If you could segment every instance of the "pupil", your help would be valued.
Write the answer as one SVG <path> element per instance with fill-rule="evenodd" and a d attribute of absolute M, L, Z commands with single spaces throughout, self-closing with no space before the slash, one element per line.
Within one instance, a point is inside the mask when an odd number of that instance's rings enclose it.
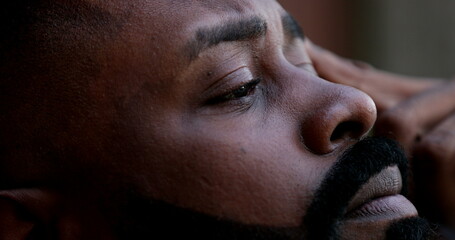
<path fill-rule="evenodd" d="M 240 97 L 245 95 L 246 93 L 246 88 L 247 87 L 243 86 L 237 90 L 235 94 L 237 97 Z"/>

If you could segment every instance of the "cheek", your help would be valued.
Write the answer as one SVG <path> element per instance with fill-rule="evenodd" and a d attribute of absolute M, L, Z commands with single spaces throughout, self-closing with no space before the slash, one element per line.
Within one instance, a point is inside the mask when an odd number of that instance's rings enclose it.
<path fill-rule="evenodd" d="M 146 173 L 149 184 L 146 190 L 155 198 L 175 204 L 179 206 L 193 209 L 204 213 L 251 224 L 282 226 L 297 226 L 300 222 L 304 213 L 312 198 L 312 194 L 319 183 L 328 166 L 324 166 L 326 162 L 311 158 L 311 155 L 294 148 L 295 144 L 288 140 L 291 138 L 277 139 L 276 134 L 261 131 L 261 135 L 254 134 L 247 130 L 211 131 L 206 125 L 203 131 L 186 131 L 170 142 L 162 142 L 162 146 L 173 146 L 162 149 L 159 155 L 154 154 L 154 168 Z"/>

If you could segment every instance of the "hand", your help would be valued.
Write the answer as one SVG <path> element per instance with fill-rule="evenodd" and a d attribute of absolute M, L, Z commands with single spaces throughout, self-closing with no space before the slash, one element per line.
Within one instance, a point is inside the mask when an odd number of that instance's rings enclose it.
<path fill-rule="evenodd" d="M 422 214 L 455 228 L 455 81 L 445 81 L 438 79 L 418 78 L 402 76 L 381 71 L 361 62 L 344 59 L 318 47 L 307 41 L 305 45 L 317 72 L 321 77 L 333 82 L 348 85 L 359 89 L 370 95 L 376 103 L 378 110 L 378 120 L 375 125 L 375 134 L 394 138 L 400 142 L 410 159 L 413 172 L 414 183 L 411 183 L 411 192 L 418 209 Z"/>

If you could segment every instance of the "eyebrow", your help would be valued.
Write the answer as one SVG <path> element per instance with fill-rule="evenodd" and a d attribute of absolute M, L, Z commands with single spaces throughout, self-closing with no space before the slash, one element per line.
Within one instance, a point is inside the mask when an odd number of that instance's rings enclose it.
<path fill-rule="evenodd" d="M 301 27 L 295 19 L 288 13 L 287 13 L 282 16 L 282 25 L 284 32 L 288 34 L 293 38 L 299 38 L 302 40 L 306 39 L 303 31 Z"/>
<path fill-rule="evenodd" d="M 266 21 L 258 16 L 255 16 L 247 19 L 235 20 L 229 21 L 220 25 L 215 26 L 206 28 L 202 28 L 197 30 L 194 38 L 187 45 L 190 51 L 189 52 L 190 61 L 194 60 L 200 53 L 206 49 L 214 46 L 224 42 L 244 41 L 258 38 L 266 35 L 267 29 L 267 25 Z"/>

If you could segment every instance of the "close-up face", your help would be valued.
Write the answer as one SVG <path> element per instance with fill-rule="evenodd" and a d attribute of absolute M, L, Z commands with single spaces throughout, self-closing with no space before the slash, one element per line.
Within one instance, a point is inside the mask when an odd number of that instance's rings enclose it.
<path fill-rule="evenodd" d="M 86 47 L 97 67 L 89 81 L 72 77 L 69 84 L 60 83 L 66 78 L 58 74 L 48 74 L 30 85 L 50 94 L 32 92 L 21 102 L 24 106 L 10 119 L 17 120 L 21 114 L 31 113 L 38 127 L 28 127 L 17 136 L 42 134 L 31 143 L 24 140 L 10 140 L 33 146 L 14 149 L 7 155 L 15 160 L 27 156 L 35 159 L 37 168 L 26 174 L 18 174 L 12 186 L 29 187 L 28 183 L 38 181 L 47 188 L 56 189 L 65 188 L 62 198 L 73 196 L 71 191 L 81 191 L 78 199 L 85 195 L 111 207 L 131 207 L 126 198 L 136 196 L 146 202 L 159 204 L 224 223 L 234 223 L 244 228 L 253 227 L 286 232 L 290 238 L 303 234 L 309 238 L 334 234 L 343 239 L 383 239 L 390 224 L 404 218 L 416 216 L 417 212 L 410 202 L 400 195 L 406 163 L 396 146 L 386 140 L 374 139 L 354 145 L 366 136 L 376 120 L 376 107 L 369 96 L 353 88 L 328 82 L 318 77 L 305 50 L 306 40 L 295 20 L 273 0 L 237 1 L 130 1 L 122 3 L 96 1 L 85 3 L 81 11 L 96 21 L 90 8 L 108 12 L 98 20 L 112 21 L 112 32 L 102 39 L 102 46 Z M 55 63 L 68 71 L 76 60 L 57 56 Z M 42 99 L 38 113 L 29 111 L 29 105 L 37 95 Z M 11 163 L 7 171 L 12 175 L 20 170 Z M 46 149 L 49 154 L 31 154 L 37 149 Z M 114 218 L 125 213 L 101 214 Z M 74 206 L 73 199 L 61 201 Z M 349 177 L 361 172 L 359 179 Z M 326 213 L 334 219 L 323 220 Z M 65 156 L 65 161 L 58 161 L 59 156 Z M 47 80 L 50 76 L 60 78 L 56 80 Z M 59 103 L 45 104 L 59 99 Z"/>
<path fill-rule="evenodd" d="M 298 226 L 324 176 L 342 152 L 370 129 L 375 119 L 375 106 L 369 97 L 356 90 L 327 82 L 317 77 L 304 49 L 304 42 L 286 12 L 274 1 L 225 1 L 182 3 L 165 1 L 161 4 L 144 3 L 143 10 L 132 16 L 128 38 L 111 48 L 131 49 L 128 56 L 122 51 L 110 58 L 122 73 L 107 72 L 102 78 L 119 83 L 130 74 L 141 73 L 127 85 L 136 87 L 125 100 L 120 112 L 124 126 L 134 138 L 130 144 L 140 160 L 130 162 L 131 174 L 140 191 L 152 198 L 211 215 L 248 224 L 283 227 Z M 122 83 L 112 87 L 125 88 Z"/>

